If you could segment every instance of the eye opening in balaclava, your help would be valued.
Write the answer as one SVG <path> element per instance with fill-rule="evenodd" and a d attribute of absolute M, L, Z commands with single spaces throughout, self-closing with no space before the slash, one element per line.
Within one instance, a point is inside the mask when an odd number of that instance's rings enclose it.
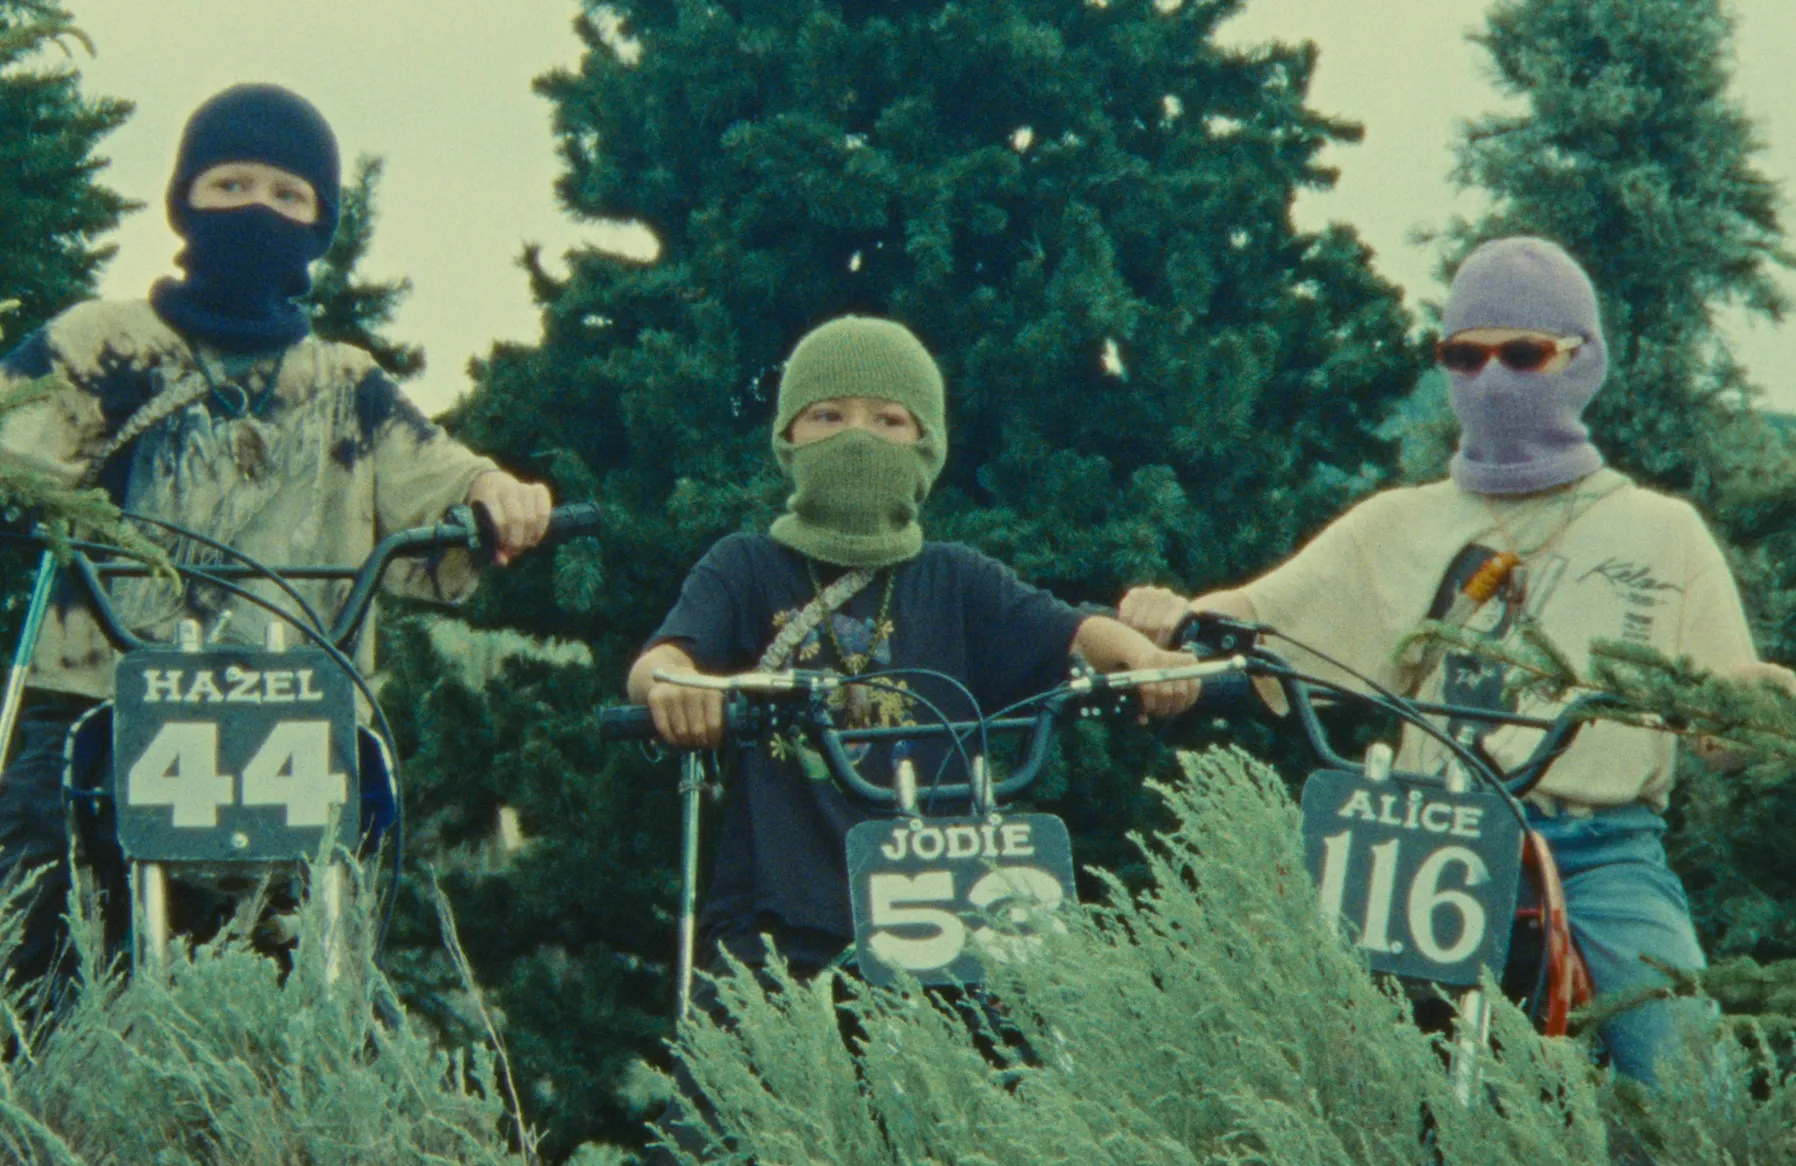
<path fill-rule="evenodd" d="M 1461 426 L 1461 441 L 1449 467 L 1452 478 L 1463 488 L 1476 493 L 1505 495 L 1533 493 L 1574 482 L 1601 468 L 1604 459 L 1591 442 L 1581 416 L 1607 376 L 1607 354 L 1596 293 L 1583 269 L 1560 246 L 1544 239 L 1520 236 L 1490 241 L 1473 250 L 1456 273 L 1443 317 L 1443 335 L 1448 338 L 1475 329 L 1513 329 L 1582 339 L 1564 368 L 1554 372 L 1519 372 L 1491 359 L 1475 374 L 1449 372 L 1450 402 Z"/>
<path fill-rule="evenodd" d="M 276 85 L 248 84 L 228 88 L 201 105 L 187 121 L 164 202 L 170 223 L 187 243 L 176 262 L 186 271 L 186 279 L 158 281 L 150 295 L 155 310 L 177 331 L 229 351 L 252 352 L 283 348 L 309 333 L 306 311 L 292 301 L 310 290 L 309 264 L 326 252 L 340 214 L 340 164 L 335 137 L 321 113 L 304 98 Z M 188 204 L 194 178 L 225 162 L 258 162 L 280 168 L 309 182 L 318 200 L 318 218 L 313 224 L 300 224 L 262 205 L 225 209 L 197 209 Z"/>
<path fill-rule="evenodd" d="M 774 455 L 795 486 L 784 514 L 774 521 L 770 536 L 815 560 L 847 567 L 879 567 L 914 558 L 923 545 L 918 512 L 942 466 L 946 450 L 945 398 L 940 370 L 918 337 L 898 323 L 870 317 L 844 316 L 813 329 L 795 347 L 782 376 L 772 438 Z M 916 443 L 896 443 L 865 429 L 852 428 L 801 446 L 790 441 L 791 424 L 807 406 L 821 400 L 852 397 L 891 401 L 907 408 L 918 424 L 920 436 Z"/>

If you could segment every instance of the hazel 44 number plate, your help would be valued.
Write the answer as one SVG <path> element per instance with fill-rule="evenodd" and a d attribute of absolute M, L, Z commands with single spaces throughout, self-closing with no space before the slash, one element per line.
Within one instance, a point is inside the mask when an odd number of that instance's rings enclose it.
<path fill-rule="evenodd" d="M 353 847 L 359 826 L 355 709 L 352 682 L 323 652 L 299 650 L 275 654 L 246 649 L 190 653 L 156 650 L 129 653 L 118 664 L 115 687 L 113 788 L 121 849 L 130 860 L 166 862 L 224 862 L 299 859 L 317 854 L 333 841 Z"/>

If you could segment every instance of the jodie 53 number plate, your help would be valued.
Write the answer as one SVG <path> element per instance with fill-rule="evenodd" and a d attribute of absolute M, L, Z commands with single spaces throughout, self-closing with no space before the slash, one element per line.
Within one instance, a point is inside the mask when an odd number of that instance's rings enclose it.
<path fill-rule="evenodd" d="M 981 950 L 998 959 L 1024 957 L 1040 931 L 1056 926 L 1054 911 L 1076 899 L 1069 835 L 1063 823 L 1053 816 L 1037 814 L 993 815 L 982 818 L 889 819 L 860 823 L 847 836 L 847 860 L 859 966 L 864 978 L 878 984 L 891 984 L 900 968 L 924 983 L 977 983 L 982 977 Z"/>
<path fill-rule="evenodd" d="M 1452 985 L 1475 985 L 1484 965 L 1500 971 L 1507 954 L 1520 875 L 1522 828 L 1499 795 L 1487 792 L 1446 793 L 1439 784 L 1393 774 L 1389 780 L 1373 783 L 1356 773 L 1323 770 L 1307 779 L 1302 799 L 1306 862 L 1319 893 L 1323 916 L 1346 928 L 1374 970 Z"/>
<path fill-rule="evenodd" d="M 333 825 L 335 840 L 353 847 L 359 825 L 355 717 L 352 683 L 326 654 L 305 649 L 274 654 L 245 649 L 190 653 L 155 650 L 129 653 L 116 671 L 113 785 L 120 845 L 127 858 L 139 861 L 231 862 L 294 859 L 319 854 Z"/>

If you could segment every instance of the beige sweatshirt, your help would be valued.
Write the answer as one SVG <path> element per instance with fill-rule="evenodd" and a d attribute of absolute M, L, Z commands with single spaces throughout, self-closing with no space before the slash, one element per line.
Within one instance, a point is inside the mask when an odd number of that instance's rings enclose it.
<path fill-rule="evenodd" d="M 1634 641 L 1716 671 L 1757 659 L 1736 587 L 1722 553 L 1696 512 L 1687 503 L 1637 486 L 1614 470 L 1601 470 L 1563 492 L 1511 500 L 1468 493 L 1450 482 L 1383 492 L 1352 508 L 1282 566 L 1244 587 L 1260 619 L 1390 687 L 1404 687 L 1394 650 L 1426 617 L 1451 563 L 1469 545 L 1519 552 L 1527 565 L 1524 609 L 1581 670 L 1587 670 L 1592 640 Z M 1544 804 L 1578 809 L 1642 801 L 1662 809 L 1674 779 L 1675 738 L 1665 733 L 1604 723 L 1586 728 L 1568 753 L 1553 765 L 1539 788 Z M 1496 666 L 1448 654 L 1415 692 L 1423 700 L 1474 704 L 1503 690 Z M 1525 760 L 1540 736 L 1533 730 L 1506 727 L 1484 739 L 1485 748 L 1507 769 Z M 1445 763 L 1444 748 L 1414 730 L 1406 734 L 1398 768 L 1433 773 Z M 1500 640 L 1515 633 L 1515 618 L 1500 597 L 1485 604 L 1466 628 Z M 1351 683 L 1353 679 L 1287 642 L 1270 644 L 1306 670 Z M 1517 711 L 1551 717 L 1558 706 L 1531 699 Z"/>
<path fill-rule="evenodd" d="M 193 347 L 165 325 L 146 302 L 86 302 L 63 313 L 0 363 L 0 385 L 55 374 L 66 383 L 49 397 L 0 415 L 0 455 L 74 483 L 94 474 L 123 493 L 125 509 L 181 525 L 274 565 L 358 565 L 385 533 L 439 520 L 494 463 L 465 449 L 424 416 L 360 348 L 308 337 L 233 383 L 223 375 L 220 355 Z M 180 589 L 159 580 L 120 580 L 110 590 L 125 622 L 140 634 L 166 640 L 178 618 L 195 618 L 215 642 L 260 644 L 271 615 L 255 605 L 199 583 Z M 66 586 L 45 623 L 30 682 L 34 687 L 98 697 L 111 695 L 115 654 L 82 604 Z M 401 560 L 387 574 L 389 589 L 423 598 L 456 601 L 470 594 L 478 578 L 465 553 L 450 553 L 435 561 Z M 194 398 L 96 468 L 93 461 L 146 401 Z M 193 541 L 146 529 L 178 562 L 205 565 L 223 557 Z M 347 583 L 317 581 L 295 584 L 328 621 L 347 592 Z M 366 630 L 358 654 L 363 668 L 372 668 L 372 629 Z M 259 582 L 252 588 L 265 599 L 290 607 L 277 589 Z"/>

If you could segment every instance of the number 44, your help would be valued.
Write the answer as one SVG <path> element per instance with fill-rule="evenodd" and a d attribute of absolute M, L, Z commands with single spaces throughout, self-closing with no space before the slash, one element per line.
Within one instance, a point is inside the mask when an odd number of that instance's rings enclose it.
<path fill-rule="evenodd" d="M 217 826 L 217 807 L 236 804 L 234 777 L 218 771 L 219 726 L 215 723 L 173 722 L 164 724 L 128 772 L 126 798 L 129 806 L 170 806 L 175 827 L 202 828 Z M 332 810 L 348 800 L 348 775 L 332 772 L 328 721 L 299 721 L 278 723 L 242 771 L 242 806 L 285 806 L 288 827 L 321 827 L 328 823 Z"/>

